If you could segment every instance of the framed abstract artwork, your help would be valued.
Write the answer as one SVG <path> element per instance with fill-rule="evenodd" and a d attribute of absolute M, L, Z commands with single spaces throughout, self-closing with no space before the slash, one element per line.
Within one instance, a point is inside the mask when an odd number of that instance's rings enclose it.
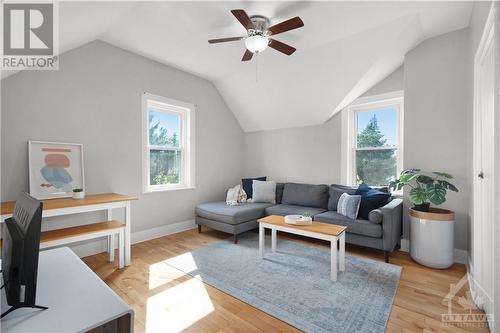
<path fill-rule="evenodd" d="M 35 141 L 28 141 L 29 167 L 29 178 L 30 194 L 37 199 L 46 199 L 68 197 L 72 197 L 72 190 L 76 188 L 84 189 L 83 144 L 78 144 L 62 143 Z"/>

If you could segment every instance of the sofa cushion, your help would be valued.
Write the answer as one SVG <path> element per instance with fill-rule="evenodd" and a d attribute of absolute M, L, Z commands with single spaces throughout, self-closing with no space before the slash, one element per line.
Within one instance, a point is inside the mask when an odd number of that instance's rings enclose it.
<path fill-rule="evenodd" d="M 232 206 L 228 205 L 224 202 L 212 202 L 196 205 L 195 211 L 198 216 L 208 219 L 231 224 L 237 224 L 252 220 L 254 220 L 265 216 L 265 209 L 273 204 L 266 203 L 243 203 Z"/>
<path fill-rule="evenodd" d="M 350 219 L 336 212 L 328 211 L 314 216 L 315 221 L 345 226 L 347 227 L 347 232 L 350 233 L 365 236 L 377 238 L 382 238 L 382 225 L 380 224 L 372 223 L 366 220 L 358 219 L 356 220 Z"/>
<path fill-rule="evenodd" d="M 377 209 L 385 205 L 388 201 L 391 195 L 378 190 L 374 189 L 363 183 L 358 188 L 356 191 L 356 195 L 361 195 L 361 202 L 358 214 L 358 217 L 364 219 L 368 220 L 370 211 Z"/>
<path fill-rule="evenodd" d="M 246 193 L 247 194 L 247 198 L 250 199 L 253 197 L 253 180 L 266 181 L 267 177 L 263 176 L 265 177 L 244 178 L 241 180 L 243 189 Z"/>
<path fill-rule="evenodd" d="M 305 213 L 310 213 L 311 217 L 326 211 L 325 209 L 319 208 L 302 206 L 294 205 L 283 204 L 279 204 L 266 208 L 265 211 L 267 215 L 278 215 L 282 216 L 289 215 L 301 215 Z"/>
<path fill-rule="evenodd" d="M 337 211 L 338 202 L 340 197 L 343 193 L 348 193 L 346 194 L 354 195 L 356 191 L 356 189 L 352 187 L 344 185 L 342 185 L 332 184 L 329 188 L 328 210 L 333 211 Z"/>
<path fill-rule="evenodd" d="M 285 183 L 277 183 L 276 186 L 276 204 L 280 204 L 282 203 L 282 199 L 284 188 Z"/>
<path fill-rule="evenodd" d="M 282 204 L 296 205 L 310 207 L 320 208 L 327 209 L 328 203 L 328 186 L 326 185 L 296 184 L 298 183 L 286 183 L 284 187 L 283 195 L 282 200 Z"/>

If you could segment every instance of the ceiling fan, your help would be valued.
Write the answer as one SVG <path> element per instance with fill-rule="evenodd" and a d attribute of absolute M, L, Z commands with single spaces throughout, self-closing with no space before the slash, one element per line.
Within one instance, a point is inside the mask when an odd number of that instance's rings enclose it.
<path fill-rule="evenodd" d="M 242 61 L 248 61 L 252 59 L 253 55 L 264 51 L 268 46 L 289 56 L 297 50 L 293 47 L 271 38 L 272 36 L 304 26 L 303 22 L 298 16 L 275 25 L 271 26 L 268 18 L 260 15 L 254 15 L 249 17 L 245 11 L 241 9 L 237 9 L 235 10 L 231 10 L 231 12 L 247 31 L 247 36 L 239 37 L 233 37 L 207 40 L 211 44 L 225 42 L 238 41 L 244 39 L 245 45 L 247 49 L 243 56 Z"/>

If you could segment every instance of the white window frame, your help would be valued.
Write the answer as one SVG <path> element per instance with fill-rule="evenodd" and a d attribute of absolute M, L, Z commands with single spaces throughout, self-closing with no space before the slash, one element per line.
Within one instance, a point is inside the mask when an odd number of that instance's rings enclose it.
<path fill-rule="evenodd" d="M 148 93 L 143 93 L 142 98 L 142 167 L 143 193 L 190 189 L 195 189 L 195 105 L 193 104 L 180 101 Z M 180 138 L 181 142 L 179 148 L 172 147 L 152 146 L 149 143 L 149 113 L 148 106 L 154 104 L 155 110 L 172 114 L 179 115 L 181 120 L 181 129 Z M 179 184 L 150 185 L 150 149 L 161 150 L 181 150 L 181 166 Z"/>
<path fill-rule="evenodd" d="M 403 162 L 404 150 L 403 141 L 404 107 L 404 91 L 398 91 L 379 95 L 363 97 L 359 98 L 342 111 L 342 123 L 343 132 L 342 139 L 343 141 L 342 166 L 341 170 L 343 183 L 347 185 L 356 185 L 356 151 L 360 150 L 357 146 L 357 114 L 360 112 L 367 112 L 389 107 L 396 106 L 397 111 L 397 121 L 398 123 L 396 145 L 397 174 L 399 175 L 403 168 Z M 362 148 L 362 150 L 384 150 L 389 149 L 386 147 L 376 147 L 372 148 Z"/>

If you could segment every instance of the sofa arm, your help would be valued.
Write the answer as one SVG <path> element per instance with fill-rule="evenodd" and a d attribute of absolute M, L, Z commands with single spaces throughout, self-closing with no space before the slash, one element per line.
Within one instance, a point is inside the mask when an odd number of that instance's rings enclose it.
<path fill-rule="evenodd" d="M 399 242 L 401 238 L 402 218 L 402 209 L 403 199 L 394 199 L 384 206 L 380 208 L 382 212 L 383 217 L 382 221 L 383 243 L 383 251 L 393 251 L 396 246 Z"/>

